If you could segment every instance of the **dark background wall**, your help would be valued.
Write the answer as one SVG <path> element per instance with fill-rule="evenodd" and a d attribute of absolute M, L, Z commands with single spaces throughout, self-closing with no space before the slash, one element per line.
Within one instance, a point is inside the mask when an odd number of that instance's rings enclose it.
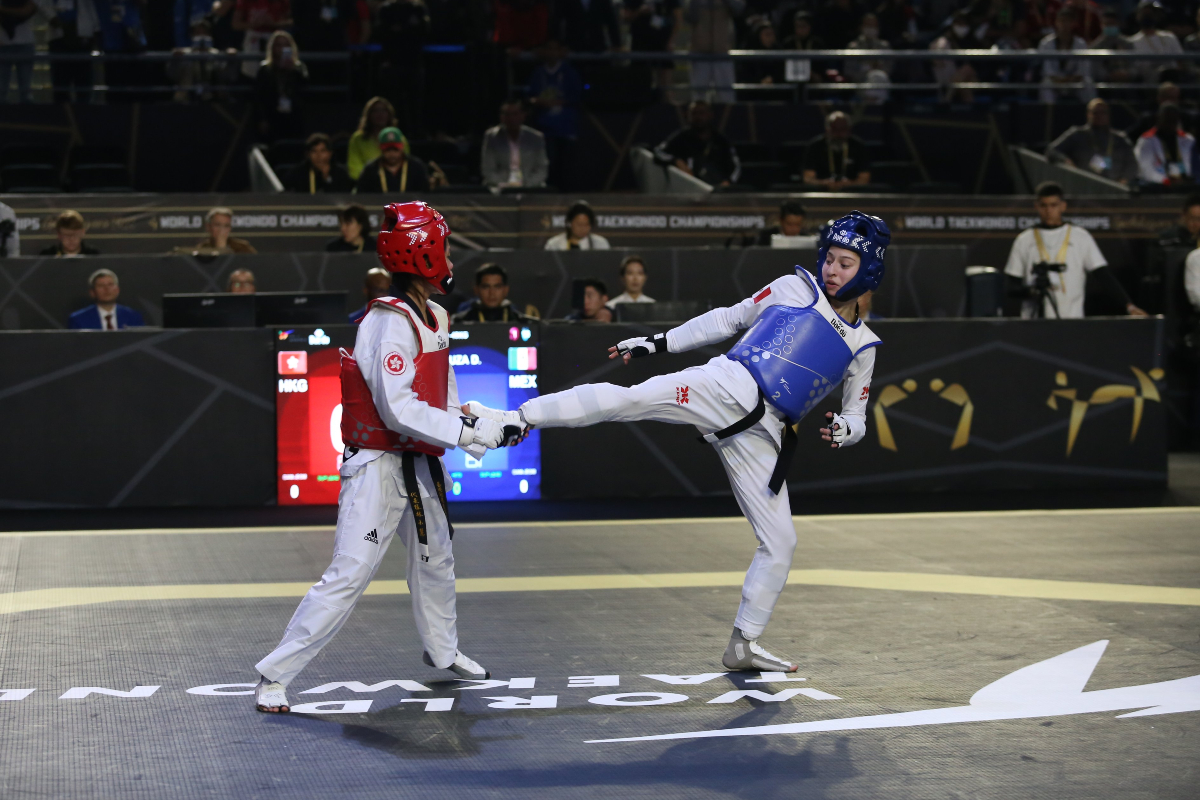
<path fill-rule="evenodd" d="M 1050 410 L 1046 402 L 1055 389 L 1075 388 L 1081 401 L 1103 386 L 1139 386 L 1132 367 L 1151 375 L 1162 365 L 1162 320 L 1109 319 L 1059 322 L 983 321 L 892 321 L 873 325 L 882 338 L 872 394 L 877 401 L 890 384 L 906 396 L 885 410 L 896 449 L 882 448 L 872 404 L 866 440 L 840 453 L 821 445 L 814 432 L 823 406 L 801 424 L 802 444 L 788 481 L 796 492 L 909 491 L 1162 487 L 1166 481 L 1165 405 L 1141 388 L 1143 414 L 1136 438 L 1130 441 L 1133 398 L 1089 407 L 1072 454 L 1066 454 L 1070 401 Z M 143 506 L 245 506 L 270 504 L 275 496 L 275 377 L 271 329 L 248 330 L 0 333 L 0 418 L 5 419 L 5 457 L 0 463 L 0 508 Z M 549 498 L 711 495 L 729 491 L 715 455 L 685 426 L 646 423 L 543 432 L 543 493 Z M 605 358 L 607 347 L 617 340 L 653 330 L 644 326 L 543 325 L 539 376 L 543 394 L 586 382 L 608 381 L 628 385 L 655 374 L 678 370 L 723 352 L 723 347 L 638 361 L 624 368 Z M 950 448 L 964 408 L 941 397 L 934 381 L 962 387 L 974 408 L 969 440 L 963 448 Z"/>

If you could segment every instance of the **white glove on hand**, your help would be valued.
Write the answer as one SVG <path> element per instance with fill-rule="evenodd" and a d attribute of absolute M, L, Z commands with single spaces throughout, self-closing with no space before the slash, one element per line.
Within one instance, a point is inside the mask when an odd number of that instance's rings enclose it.
<path fill-rule="evenodd" d="M 616 354 L 623 357 L 627 355 L 632 358 L 637 358 L 650 355 L 669 352 L 665 333 L 661 333 L 648 337 L 637 337 L 625 340 L 616 345 Z"/>
<path fill-rule="evenodd" d="M 488 449 L 494 449 L 501 446 L 505 438 L 504 426 L 492 420 L 484 418 L 473 419 L 466 416 L 462 417 L 463 425 L 459 440 L 459 446 L 464 448 L 472 444 L 481 445 Z"/>
<path fill-rule="evenodd" d="M 841 447 L 844 443 L 851 435 L 851 431 L 848 420 L 840 415 L 833 412 L 827 412 L 826 415 L 827 420 L 826 427 L 821 428 L 822 438 L 833 443 L 833 447 Z"/>

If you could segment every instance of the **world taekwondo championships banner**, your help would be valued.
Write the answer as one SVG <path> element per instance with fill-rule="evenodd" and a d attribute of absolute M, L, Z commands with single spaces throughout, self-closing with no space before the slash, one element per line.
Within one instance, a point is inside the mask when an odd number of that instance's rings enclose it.
<path fill-rule="evenodd" d="M 35 253 L 54 240 L 53 217 L 67 205 L 80 211 L 90 224 L 88 239 L 104 253 L 164 253 L 179 248 L 191 248 L 204 237 L 203 215 L 215 205 L 234 209 L 234 235 L 248 239 L 261 252 L 315 251 L 338 235 L 337 206 L 358 201 L 376 216 L 384 203 L 404 199 L 428 199 L 446 215 L 461 247 L 536 249 L 562 229 L 565 210 L 578 196 L 543 194 L 508 195 L 436 193 L 421 196 L 258 194 L 168 195 L 10 195 L 3 200 L 16 210 L 23 254 Z M 971 263 L 1001 266 L 1016 233 L 1037 223 L 1030 198 L 1017 196 L 877 196 L 793 195 L 807 206 L 813 226 L 857 208 L 883 217 L 892 228 L 895 242 L 907 244 L 968 244 Z M 604 194 L 583 197 L 597 210 L 597 231 L 615 247 L 739 246 L 776 222 L 783 195 L 728 193 L 701 197 Z M 1135 198 L 1082 198 L 1072 201 L 1066 218 L 1093 233 L 1109 260 L 1117 264 L 1140 256 L 1142 244 L 1178 219 L 1181 197 L 1160 195 Z"/>
<path fill-rule="evenodd" d="M 1093 319 L 1066 321 L 974 320 L 883 321 L 872 325 L 881 338 L 863 442 L 836 452 L 819 440 L 816 430 L 825 411 L 837 409 L 841 393 L 835 392 L 800 425 L 800 445 L 788 479 L 792 492 L 976 491 L 997 489 L 1150 488 L 1165 486 L 1167 478 L 1161 319 Z M 278 393 L 293 388 L 280 374 L 278 349 L 301 349 L 315 337 L 330 348 L 354 333 L 348 325 L 321 332 L 298 330 L 283 343 L 274 329 L 89 332 L 0 332 L 0 417 L 13 421 L 4 434 L 9 456 L 0 467 L 0 508 L 274 504 L 279 490 L 275 438 Z M 540 492 L 548 499 L 725 495 L 730 490 L 716 455 L 687 425 L 609 423 L 585 429 L 541 430 Z M 509 359 L 495 368 L 504 386 L 549 393 L 587 382 L 633 383 L 703 362 L 724 352 L 724 346 L 621 363 L 607 360 L 607 347 L 621 339 L 659 330 L 648 326 L 548 324 L 528 338 L 504 325 L 496 326 Z M 475 338 L 451 342 L 465 375 L 472 359 Z M 513 350 L 537 350 L 514 365 Z"/>

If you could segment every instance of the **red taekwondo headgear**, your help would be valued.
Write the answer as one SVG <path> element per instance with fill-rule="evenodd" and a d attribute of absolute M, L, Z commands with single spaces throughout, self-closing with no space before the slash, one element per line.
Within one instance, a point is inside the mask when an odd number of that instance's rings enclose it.
<path fill-rule="evenodd" d="M 377 253 L 382 264 L 388 271 L 414 274 L 426 280 L 442 294 L 449 294 L 454 286 L 447 257 L 449 227 L 442 215 L 435 209 L 421 201 L 388 204 L 385 208 L 385 219 L 377 240 Z"/>

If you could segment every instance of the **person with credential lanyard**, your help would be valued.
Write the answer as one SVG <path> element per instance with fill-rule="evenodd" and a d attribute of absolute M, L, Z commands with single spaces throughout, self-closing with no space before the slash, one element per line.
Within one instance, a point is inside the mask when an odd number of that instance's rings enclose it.
<path fill-rule="evenodd" d="M 1044 182 L 1035 189 L 1035 207 L 1041 224 L 1020 233 L 1013 244 L 1005 270 L 1009 298 L 1021 301 L 1021 317 L 1026 318 L 1083 318 L 1087 283 L 1094 282 L 1108 305 L 1133 316 L 1146 316 L 1146 312 L 1134 305 L 1109 267 L 1090 233 L 1086 229 L 1063 222 L 1067 204 L 1062 187 L 1053 182 Z"/>
<path fill-rule="evenodd" d="M 379 132 L 380 157 L 365 165 L 355 185 L 355 192 L 360 194 L 373 193 L 426 192 L 433 188 L 428 167 L 422 160 L 409 154 L 407 140 L 398 128 L 386 127 Z"/>
<path fill-rule="evenodd" d="M 1052 161 L 1087 170 L 1106 178 L 1130 185 L 1137 178 L 1137 165 L 1132 146 L 1123 133 L 1112 129 L 1109 103 L 1101 98 L 1095 98 L 1087 104 L 1087 124 L 1080 126 L 1073 126 L 1047 147 L 1046 156 Z"/>
<path fill-rule="evenodd" d="M 860 320 L 858 298 L 880 285 L 891 231 L 882 219 L 855 211 L 829 224 L 818 250 L 817 276 L 799 266 L 733 307 L 714 309 L 667 332 L 624 340 L 609 349 L 610 358 L 628 359 L 667 353 L 680 353 L 722 342 L 741 331 L 745 332 L 729 351 L 699 366 L 652 378 L 630 389 L 610 384 L 584 384 L 526 402 L 516 411 L 500 411 L 469 402 L 464 410 L 483 418 L 521 427 L 582 427 L 604 422 L 656 421 L 695 425 L 702 441 L 713 446 L 722 461 L 740 507 L 760 542 L 743 584 L 742 599 L 721 664 L 729 671 L 795 672 L 798 666 L 765 650 L 759 643 L 787 580 L 797 540 L 785 479 L 797 441 L 795 426 L 841 384 L 841 411 L 827 413 L 818 435 L 834 449 L 851 446 L 864 437 L 869 389 L 880 339 Z"/>
<path fill-rule="evenodd" d="M 1171 186 L 1194 183 L 1192 160 L 1195 150 L 1195 139 L 1180 126 L 1180 112 L 1178 106 L 1172 103 L 1164 103 L 1158 108 L 1157 124 L 1139 137 L 1134 149 L 1138 165 L 1139 180 L 1146 185 Z"/>

